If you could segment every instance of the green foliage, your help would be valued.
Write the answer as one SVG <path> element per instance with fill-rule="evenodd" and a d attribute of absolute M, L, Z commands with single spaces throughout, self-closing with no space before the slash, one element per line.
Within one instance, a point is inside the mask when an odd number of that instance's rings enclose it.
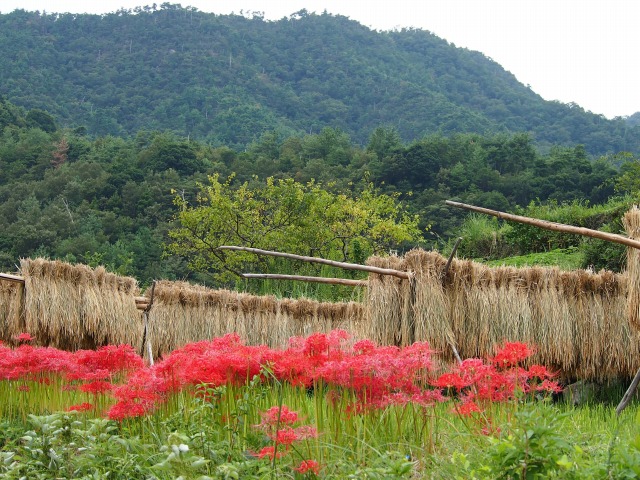
<path fill-rule="evenodd" d="M 503 247 L 502 238 L 505 227 L 500 227 L 496 218 L 485 215 L 473 214 L 466 218 L 458 231 L 459 235 L 462 239 L 457 250 L 461 256 L 478 259 L 482 258 L 487 259 L 504 256 L 504 250 L 500 251 Z"/>
<path fill-rule="evenodd" d="M 624 194 L 635 195 L 637 196 L 640 192 L 640 159 L 636 158 L 628 153 L 624 157 L 624 163 L 621 164 L 620 169 L 620 174 L 617 179 L 615 185 L 616 191 Z"/>
<path fill-rule="evenodd" d="M 169 247 L 172 252 L 187 257 L 193 270 L 213 272 L 221 279 L 230 280 L 229 273 L 237 274 L 251 267 L 267 271 L 274 263 L 260 258 L 257 264 L 253 254 L 229 253 L 216 249 L 222 245 L 235 245 L 345 261 L 361 260 L 372 254 L 381 253 L 404 242 L 418 242 L 420 237 L 416 218 L 409 216 L 393 196 L 379 194 L 370 184 L 357 196 L 329 192 L 314 182 L 303 184 L 290 179 L 278 180 L 269 177 L 264 184 L 251 188 L 247 182 L 234 188 L 231 178 L 222 183 L 216 174 L 210 178 L 210 185 L 201 185 L 196 206 L 191 206 L 179 195 L 174 199 L 181 210 L 178 215 L 180 227 L 169 231 L 173 242 Z"/>

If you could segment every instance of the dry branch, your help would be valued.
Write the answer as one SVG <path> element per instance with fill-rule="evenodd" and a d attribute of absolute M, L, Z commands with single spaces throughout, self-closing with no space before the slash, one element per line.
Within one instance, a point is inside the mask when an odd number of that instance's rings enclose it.
<path fill-rule="evenodd" d="M 526 224 L 549 230 L 581 235 L 621 244 L 640 250 L 640 241 L 629 238 L 621 235 L 580 227 L 521 216 L 484 208 L 447 200 L 446 204 L 454 207 L 461 208 L 480 213 L 491 215 L 504 220 L 512 221 Z"/>
<path fill-rule="evenodd" d="M 254 248 L 237 246 L 218 246 L 218 250 L 224 250 L 243 251 L 253 253 L 260 255 L 265 255 L 292 259 L 306 262 L 317 263 L 333 266 L 338 268 L 363 271 L 385 275 L 389 275 L 404 279 L 410 279 L 409 273 L 403 271 L 373 267 L 364 265 L 341 262 L 334 261 L 316 257 L 311 257 L 272 251 Z"/>
<path fill-rule="evenodd" d="M 368 285 L 368 281 L 364 280 L 360 280 L 336 278 L 317 277 L 309 276 L 290 275 L 278 274 L 262 274 L 246 273 L 241 275 L 244 278 L 268 279 L 283 280 L 288 280 L 309 282 L 330 284 L 365 287 Z"/>

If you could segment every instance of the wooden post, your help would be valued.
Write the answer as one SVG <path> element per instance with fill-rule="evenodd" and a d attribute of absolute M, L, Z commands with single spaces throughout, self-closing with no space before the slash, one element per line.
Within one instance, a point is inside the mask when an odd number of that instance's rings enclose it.
<path fill-rule="evenodd" d="M 363 271 L 385 275 L 390 275 L 405 279 L 410 279 L 409 273 L 392 269 L 387 269 L 351 263 L 334 261 L 316 257 L 310 257 L 259 249 L 255 248 L 236 246 L 220 246 L 216 248 L 222 250 L 243 251 L 262 255 L 266 255 L 314 263 L 318 263 L 333 266 L 338 268 Z"/>
<path fill-rule="evenodd" d="M 148 305 L 145 308 L 143 312 L 143 334 L 141 350 L 141 357 L 144 357 L 144 348 L 146 343 L 148 352 L 150 365 L 154 365 L 151 342 L 149 333 L 148 322 L 148 314 L 153 304 L 156 282 L 154 279 L 151 288 L 151 292 Z"/>
<path fill-rule="evenodd" d="M 457 251 L 458 247 L 462 240 L 462 237 L 459 237 L 456 241 L 443 271 L 442 278 L 443 285 L 446 280 L 448 274 L 454 257 Z M 456 347 L 453 339 L 446 338 L 452 350 L 458 364 L 462 364 L 462 360 Z"/>
<path fill-rule="evenodd" d="M 447 200 L 446 204 L 454 207 L 461 208 L 480 213 L 491 215 L 504 220 L 513 221 L 530 225 L 545 229 L 550 230 L 581 235 L 621 244 L 634 248 L 640 249 L 640 241 L 636 240 L 620 235 L 591 229 L 582 227 L 579 227 L 522 216 L 515 215 Z"/>
<path fill-rule="evenodd" d="M 627 407 L 631 400 L 634 394 L 637 389 L 640 382 L 640 370 L 638 370 L 631 384 L 625 393 L 621 401 L 617 407 L 616 410 L 617 415 L 620 415 L 623 410 Z"/>

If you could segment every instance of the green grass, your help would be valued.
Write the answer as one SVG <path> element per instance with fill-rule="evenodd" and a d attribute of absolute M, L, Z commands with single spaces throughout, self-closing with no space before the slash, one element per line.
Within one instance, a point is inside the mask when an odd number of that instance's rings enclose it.
<path fill-rule="evenodd" d="M 571 270 L 580 269 L 584 263 L 584 253 L 579 249 L 574 247 L 570 247 L 565 249 L 557 249 L 546 252 L 536 253 L 531 253 L 526 255 L 514 256 L 496 260 L 486 261 L 482 262 L 489 266 L 494 267 L 507 266 L 520 267 L 543 266 L 556 266 L 563 270 Z"/>
<path fill-rule="evenodd" d="M 95 474 L 117 478 L 200 478 L 237 478 L 256 479 L 279 478 L 316 478 L 311 472 L 303 475 L 293 470 L 305 459 L 315 459 L 321 464 L 320 478 L 426 478 L 437 479 L 552 478 L 633 478 L 640 469 L 640 411 L 634 403 L 617 418 L 614 405 L 599 403 L 579 407 L 534 400 L 486 404 L 482 413 L 463 416 L 456 414 L 455 400 L 425 408 L 410 404 L 354 413 L 347 408 L 353 399 L 348 392 L 336 390 L 333 394 L 321 388 L 311 393 L 302 387 L 250 381 L 246 386 L 222 387 L 211 390 L 205 399 L 195 397 L 189 392 L 180 393 L 150 416 L 117 422 L 94 417 L 90 412 L 79 414 L 64 413 L 0 419 L 3 437 L 0 447 L 0 478 L 92 478 Z M 319 429 L 318 437 L 296 442 L 275 462 L 258 458 L 255 453 L 273 443 L 255 427 L 261 422 L 260 413 L 273 406 L 285 404 L 300 415 L 296 425 L 309 425 Z M 527 471 L 539 471 L 539 476 L 527 476 Z"/>

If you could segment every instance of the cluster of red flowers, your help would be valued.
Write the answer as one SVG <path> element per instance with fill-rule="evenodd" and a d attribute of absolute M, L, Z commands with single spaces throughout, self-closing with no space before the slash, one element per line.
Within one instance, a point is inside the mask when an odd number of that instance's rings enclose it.
<path fill-rule="evenodd" d="M 77 390 L 95 395 L 105 394 L 114 388 L 114 383 L 125 379 L 130 372 L 143 370 L 145 366 L 143 360 L 129 345 L 107 346 L 94 350 L 82 350 L 70 352 L 48 347 L 35 347 L 27 343 L 33 339 L 29 334 L 24 333 L 15 338 L 23 343 L 15 349 L 0 344 L 0 380 L 26 382 L 31 381 L 50 385 L 52 376 L 56 375 L 67 382 L 63 390 Z M 93 405 L 86 403 L 72 406 L 67 410 L 85 411 L 93 409 Z M 21 391 L 29 391 L 29 385 L 19 384 L 16 388 Z"/>
<path fill-rule="evenodd" d="M 519 366 L 534 353 L 533 349 L 525 343 L 517 342 L 506 342 L 498 350 L 488 364 L 480 359 L 467 359 L 454 369 L 439 376 L 432 384 L 436 387 L 457 394 L 462 401 L 462 405 L 455 408 L 458 413 L 465 415 L 481 411 L 476 401 L 498 402 L 511 400 L 520 395 L 525 395 L 531 392 L 539 392 L 556 393 L 562 390 L 558 383 L 551 380 L 554 376 L 546 367 L 539 365 L 532 365 L 527 369 Z"/>
<path fill-rule="evenodd" d="M 504 344 L 488 362 L 478 359 L 467 359 L 462 364 L 439 376 L 434 371 L 433 352 L 424 341 L 402 348 L 377 346 L 368 339 L 352 343 L 347 332 L 336 330 L 326 334 L 317 333 L 305 338 L 293 337 L 286 349 L 272 349 L 265 346 L 246 346 L 237 334 L 230 334 L 212 340 L 193 343 L 175 351 L 153 366 L 145 367 L 142 360 L 130 346 L 107 346 L 94 351 L 67 352 L 47 347 L 34 347 L 25 343 L 14 350 L 0 344 L 0 380 L 46 380 L 45 375 L 58 374 L 70 382 L 69 387 L 97 395 L 110 393 L 117 401 L 108 412 L 109 418 L 120 419 L 144 415 L 152 411 L 173 393 L 202 384 L 214 387 L 231 383 L 241 386 L 256 375 L 264 375 L 265 367 L 279 380 L 302 386 L 329 385 L 333 394 L 345 390 L 353 392 L 357 400 L 350 408 L 354 413 L 369 408 L 382 408 L 389 405 L 415 404 L 425 406 L 446 400 L 446 395 L 454 395 L 463 401 L 459 412 L 467 415 L 479 409 L 475 401 L 507 401 L 522 393 L 537 391 L 558 391 L 559 387 L 545 367 L 535 364 L 526 369 L 520 365 L 533 354 L 533 349 L 525 343 L 509 342 Z M 286 426 L 291 411 L 278 410 L 280 422 Z M 290 432 L 283 430 L 280 434 L 284 445 Z M 25 334 L 22 339 L 27 342 L 31 337 Z M 117 384 L 118 379 L 126 379 L 125 383 Z"/>
<path fill-rule="evenodd" d="M 298 413 L 290 410 L 286 405 L 275 406 L 262 413 L 262 422 L 254 427 L 266 434 L 273 444 L 265 447 L 255 454 L 259 458 L 265 458 L 271 460 L 282 457 L 289 452 L 291 445 L 295 442 L 317 437 L 318 433 L 316 429 L 308 425 L 302 425 L 294 428 L 294 425 L 298 420 Z M 320 465 L 315 461 L 310 459 L 308 460 L 303 460 L 295 470 L 302 474 L 309 472 L 319 475 Z"/>

